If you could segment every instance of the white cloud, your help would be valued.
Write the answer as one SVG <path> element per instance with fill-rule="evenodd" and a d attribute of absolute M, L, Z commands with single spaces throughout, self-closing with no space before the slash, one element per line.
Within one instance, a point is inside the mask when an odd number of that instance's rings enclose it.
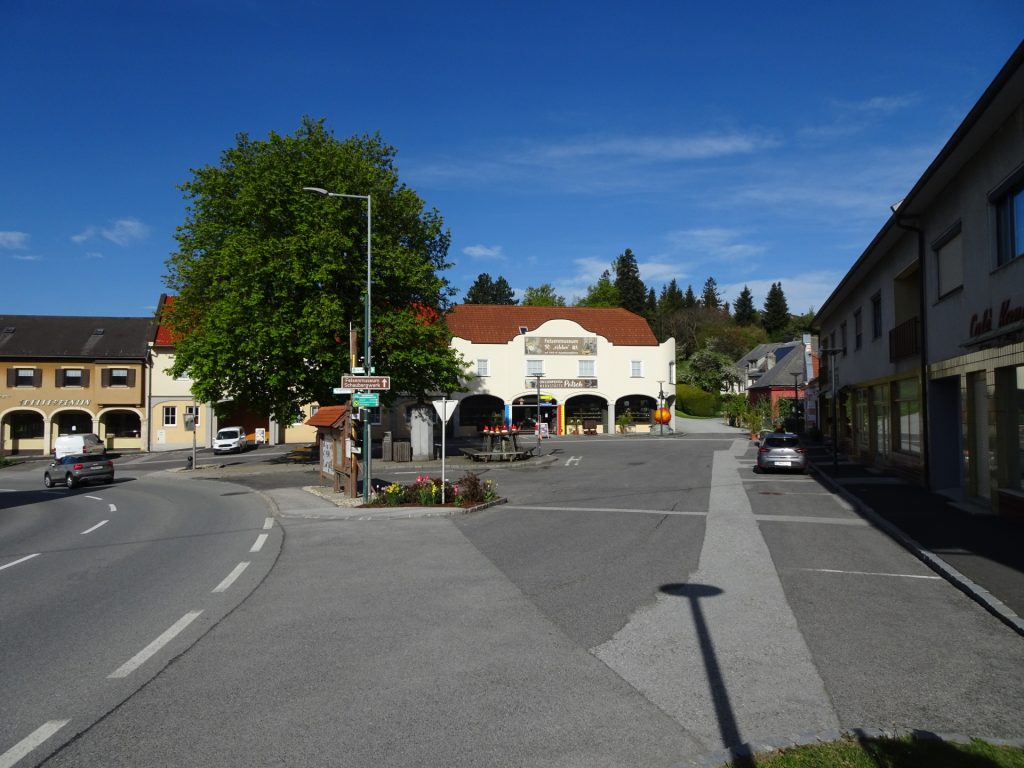
<path fill-rule="evenodd" d="M 18 250 L 26 248 L 28 244 L 29 236 L 27 233 L 16 231 L 0 231 L 0 248 Z"/>
<path fill-rule="evenodd" d="M 464 247 L 462 252 L 467 255 L 475 259 L 483 259 L 504 260 L 503 248 L 499 245 L 491 246 L 478 245 Z"/>
<path fill-rule="evenodd" d="M 133 218 L 115 220 L 110 226 L 104 227 L 89 226 L 80 233 L 72 236 L 72 242 L 82 243 L 93 239 L 98 236 L 123 247 L 142 240 L 149 236 L 149 227 L 141 222 Z"/>
<path fill-rule="evenodd" d="M 762 246 L 738 241 L 741 235 L 740 231 L 724 228 L 696 228 L 698 229 L 679 230 L 668 233 L 667 237 L 677 250 L 709 260 L 735 262 L 747 260 L 762 254 L 766 249 Z"/>
<path fill-rule="evenodd" d="M 39 256 L 35 255 L 21 254 L 10 254 L 10 258 L 22 261 L 37 261 L 41 260 Z"/>
<path fill-rule="evenodd" d="M 733 302 L 746 285 L 752 293 L 755 307 L 761 310 L 772 283 L 780 281 L 790 314 L 802 314 L 813 308 L 817 312 L 841 280 L 844 273 L 836 271 L 824 271 L 800 273 L 794 276 L 778 275 L 763 279 L 758 279 L 719 285 L 719 290 L 724 299 Z"/>
<path fill-rule="evenodd" d="M 714 158 L 740 154 L 749 154 L 758 150 L 777 146 L 778 142 L 774 139 L 754 134 L 727 133 L 680 137 L 633 137 L 602 139 L 581 139 L 565 143 L 539 147 L 521 157 L 526 160 L 539 161 L 558 161 L 578 158 L 597 157 L 631 158 L 646 161 L 658 162 Z"/>

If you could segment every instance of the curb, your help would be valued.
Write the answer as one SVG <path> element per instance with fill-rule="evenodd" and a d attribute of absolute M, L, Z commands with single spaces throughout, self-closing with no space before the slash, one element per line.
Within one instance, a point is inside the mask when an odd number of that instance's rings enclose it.
<path fill-rule="evenodd" d="M 820 470 L 813 461 L 809 465 L 815 476 L 825 484 L 833 492 L 851 504 L 855 510 L 917 557 L 929 567 L 982 606 L 1020 635 L 1024 637 L 1024 620 L 1000 600 L 935 554 L 924 547 L 897 526 L 886 519 L 824 472 Z"/>
<path fill-rule="evenodd" d="M 768 754 L 790 748 L 835 742 L 847 738 L 861 742 L 866 741 L 893 740 L 908 738 L 920 741 L 935 741 L 954 744 L 969 744 L 974 738 L 994 746 L 1024 748 L 1024 738 L 1005 739 L 1001 738 L 990 738 L 953 733 L 941 733 L 920 729 L 895 727 L 891 728 L 875 728 L 858 727 L 789 736 L 762 742 L 750 742 L 714 752 L 701 758 L 675 764 L 672 768 L 721 768 L 735 761 L 748 759 L 760 754 Z"/>

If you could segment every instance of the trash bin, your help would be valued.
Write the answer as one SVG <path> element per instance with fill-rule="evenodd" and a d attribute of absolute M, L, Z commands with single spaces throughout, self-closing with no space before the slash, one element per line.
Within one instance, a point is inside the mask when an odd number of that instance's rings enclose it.
<path fill-rule="evenodd" d="M 384 433 L 384 436 L 382 442 L 382 446 L 381 461 L 393 461 L 393 448 L 392 433 L 389 431 Z"/>

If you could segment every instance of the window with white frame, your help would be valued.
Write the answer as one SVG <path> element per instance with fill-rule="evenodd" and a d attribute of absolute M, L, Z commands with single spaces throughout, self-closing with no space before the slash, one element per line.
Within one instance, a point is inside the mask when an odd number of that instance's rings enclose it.
<path fill-rule="evenodd" d="M 544 373 L 544 361 L 540 359 L 528 359 L 526 362 L 526 372 L 528 376 L 543 375 Z"/>
<path fill-rule="evenodd" d="M 185 414 L 193 417 L 194 421 L 194 426 L 199 428 L 200 424 L 200 412 L 201 408 L 197 405 L 191 405 L 185 407 Z"/>
<path fill-rule="evenodd" d="M 998 192 L 992 201 L 996 210 L 997 249 L 997 265 L 1001 266 L 1019 257 L 1024 254 L 1024 180 L 1019 179 L 1019 174 L 1008 190 Z"/>
<path fill-rule="evenodd" d="M 113 368 L 109 370 L 109 382 L 108 386 L 113 387 L 125 387 L 130 386 L 129 381 L 129 370 L 126 368 Z"/>
<path fill-rule="evenodd" d="M 163 406 L 163 426 L 168 427 L 174 427 L 177 423 L 177 406 Z"/>
<path fill-rule="evenodd" d="M 15 368 L 14 386 L 21 387 L 32 387 L 36 386 L 36 369 L 30 368 Z"/>
<path fill-rule="evenodd" d="M 83 387 L 83 373 L 82 369 L 62 369 L 60 378 L 62 387 Z"/>
<path fill-rule="evenodd" d="M 935 249 L 938 286 L 938 295 L 940 299 L 963 286 L 963 264 L 962 239 L 958 228 L 954 234 L 941 242 Z"/>
<path fill-rule="evenodd" d="M 596 377 L 596 361 L 593 359 L 580 359 L 578 362 L 578 376 L 582 378 L 592 378 Z"/>
<path fill-rule="evenodd" d="M 643 361 L 639 360 L 632 360 L 630 363 L 630 377 L 635 378 L 642 378 L 644 374 L 643 369 Z"/>
<path fill-rule="evenodd" d="M 490 376 L 489 367 L 489 359 L 478 358 L 476 362 L 477 362 L 477 377 L 486 377 Z"/>

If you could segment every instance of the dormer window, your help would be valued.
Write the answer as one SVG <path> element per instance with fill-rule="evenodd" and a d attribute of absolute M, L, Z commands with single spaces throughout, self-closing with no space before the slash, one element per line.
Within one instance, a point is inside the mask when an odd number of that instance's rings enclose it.
<path fill-rule="evenodd" d="M 525 335 L 529 331 L 528 327 L 524 326 L 519 326 L 519 333 L 523 335 Z"/>

